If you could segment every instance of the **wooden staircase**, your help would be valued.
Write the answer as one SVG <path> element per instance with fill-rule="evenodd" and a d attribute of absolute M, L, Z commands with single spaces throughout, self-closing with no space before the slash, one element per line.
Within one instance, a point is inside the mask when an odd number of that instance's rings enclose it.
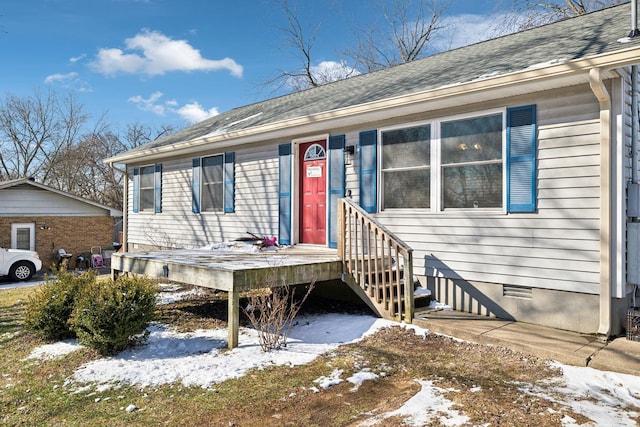
<path fill-rule="evenodd" d="M 338 210 L 338 252 L 343 264 L 343 281 L 376 313 L 383 318 L 411 323 L 414 317 L 413 250 L 383 226 L 377 223 L 362 209 L 346 199 L 340 199 Z"/>

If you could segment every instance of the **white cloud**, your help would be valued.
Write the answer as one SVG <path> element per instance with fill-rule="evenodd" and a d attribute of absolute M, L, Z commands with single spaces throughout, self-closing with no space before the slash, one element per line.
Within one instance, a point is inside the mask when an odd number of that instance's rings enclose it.
<path fill-rule="evenodd" d="M 66 74 L 62 74 L 58 73 L 47 76 L 44 81 L 46 84 L 50 84 L 58 82 L 64 82 L 73 81 L 77 79 L 78 77 L 78 73 L 76 72 L 71 72 Z"/>
<path fill-rule="evenodd" d="M 75 63 L 85 58 L 86 56 L 86 54 L 82 54 L 81 55 L 74 57 L 72 57 L 68 60 L 72 63 Z"/>
<path fill-rule="evenodd" d="M 217 108 L 213 107 L 209 109 L 205 109 L 201 104 L 196 101 L 180 106 L 177 100 L 170 99 L 163 102 L 161 99 L 164 95 L 162 92 L 156 91 L 147 98 L 139 95 L 135 96 L 129 98 L 129 102 L 136 104 L 137 108 L 143 111 L 151 112 L 159 116 L 165 116 L 168 114 L 176 114 L 190 123 L 196 123 L 219 114 Z"/>
<path fill-rule="evenodd" d="M 217 108 L 213 107 L 207 110 L 202 107 L 198 102 L 193 102 L 180 107 L 176 111 L 179 115 L 186 120 L 191 123 L 196 123 L 219 114 Z"/>
<path fill-rule="evenodd" d="M 233 76 L 242 77 L 243 67 L 230 58 L 225 58 L 218 60 L 212 60 L 203 58 L 199 50 L 195 49 L 185 40 L 174 40 L 156 31 L 144 30 L 135 36 L 125 40 L 126 49 L 112 48 L 100 49 L 95 60 L 90 65 L 95 71 L 107 75 L 114 75 L 120 73 L 155 75 L 162 75 L 168 72 L 177 71 L 205 71 L 228 70 Z"/>
<path fill-rule="evenodd" d="M 78 72 L 72 72 L 65 74 L 57 73 L 49 75 L 44 79 L 44 83 L 48 85 L 52 85 L 57 84 L 64 88 L 69 89 L 75 90 L 79 92 L 90 92 L 91 90 L 87 82 L 83 81 L 79 76 Z"/>

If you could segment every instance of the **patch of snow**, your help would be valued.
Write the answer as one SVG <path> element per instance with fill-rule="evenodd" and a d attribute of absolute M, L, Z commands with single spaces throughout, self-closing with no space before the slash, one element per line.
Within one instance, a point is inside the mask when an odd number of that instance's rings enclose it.
<path fill-rule="evenodd" d="M 59 358 L 82 348 L 82 346 L 77 343 L 77 340 L 72 339 L 70 340 L 66 340 L 50 344 L 43 345 L 36 348 L 27 356 L 25 360 L 32 359 L 36 359 L 45 360 Z"/>
<path fill-rule="evenodd" d="M 567 58 L 561 58 L 559 59 L 555 59 L 530 65 L 530 66 L 526 67 L 525 70 L 533 70 L 548 67 L 550 66 L 562 64 L 567 62 Z"/>
<path fill-rule="evenodd" d="M 429 289 L 420 287 L 414 290 L 414 296 L 418 297 L 421 296 L 431 296 L 431 292 Z"/>
<path fill-rule="evenodd" d="M 339 384 L 344 381 L 340 377 L 344 371 L 340 369 L 335 369 L 328 377 L 324 376 L 317 378 L 314 382 L 322 389 L 327 389 L 335 385 Z"/>
<path fill-rule="evenodd" d="M 156 303 L 159 305 L 164 305 L 174 303 L 188 298 L 192 296 L 200 296 L 206 293 L 203 288 L 197 287 L 190 290 L 181 292 L 159 292 L 156 298 Z"/>
<path fill-rule="evenodd" d="M 437 421 L 442 424 L 448 426 L 458 426 L 466 424 L 470 418 L 451 408 L 455 404 L 443 396 L 444 393 L 450 391 L 434 386 L 432 381 L 424 380 L 416 380 L 422 387 L 419 392 L 404 403 L 401 407 L 394 411 L 379 415 L 360 423 L 361 426 L 371 426 L 383 423 L 387 418 L 394 417 L 402 417 L 405 424 L 413 426 L 425 426 Z"/>
<path fill-rule="evenodd" d="M 364 381 L 378 379 L 380 376 L 372 372 L 367 368 L 361 370 L 345 380 L 355 385 L 349 390 L 352 392 L 356 392 Z"/>
<path fill-rule="evenodd" d="M 452 311 L 452 308 L 446 304 L 444 304 L 434 300 L 432 300 L 429 305 L 428 308 L 430 309 L 448 311 Z"/>

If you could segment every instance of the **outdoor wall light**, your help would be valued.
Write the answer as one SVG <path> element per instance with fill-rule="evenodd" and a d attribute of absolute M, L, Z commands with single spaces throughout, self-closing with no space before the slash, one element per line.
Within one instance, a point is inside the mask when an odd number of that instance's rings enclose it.
<path fill-rule="evenodd" d="M 345 158 L 344 156 L 345 161 L 345 165 L 351 165 L 353 161 L 353 157 L 355 153 L 355 145 L 345 146 L 344 152 Z"/>
<path fill-rule="evenodd" d="M 42 225 L 38 228 L 41 230 L 48 230 L 49 228 L 50 227 L 46 225 Z"/>

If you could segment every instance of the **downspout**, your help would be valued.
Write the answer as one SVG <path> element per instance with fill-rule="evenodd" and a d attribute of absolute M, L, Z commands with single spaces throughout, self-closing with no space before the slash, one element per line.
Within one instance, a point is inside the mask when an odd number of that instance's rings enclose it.
<path fill-rule="evenodd" d="M 611 232 L 612 228 L 611 215 L 611 205 L 612 201 L 611 188 L 611 97 L 603 81 L 602 70 L 596 67 L 591 69 L 589 74 L 590 86 L 599 103 L 600 109 L 600 217 L 600 309 L 598 333 L 608 338 L 611 330 L 612 304 L 611 298 L 612 294 L 611 277 Z"/>
<path fill-rule="evenodd" d="M 120 169 L 116 167 L 113 163 L 109 163 L 110 168 L 123 174 L 124 175 L 123 188 L 123 207 L 122 230 L 122 252 L 128 252 L 128 239 L 127 235 L 128 223 L 128 207 L 127 203 L 128 199 L 128 177 L 126 169 Z"/>

